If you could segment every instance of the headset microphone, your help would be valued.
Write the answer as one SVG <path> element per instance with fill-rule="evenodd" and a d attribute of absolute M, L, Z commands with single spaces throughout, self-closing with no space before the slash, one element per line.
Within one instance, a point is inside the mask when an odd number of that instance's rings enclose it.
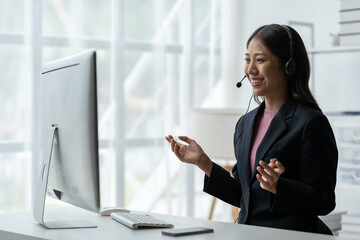
<path fill-rule="evenodd" d="M 237 88 L 240 88 L 242 86 L 242 82 L 246 77 L 246 74 L 241 80 L 241 81 L 239 81 L 236 85 Z"/>

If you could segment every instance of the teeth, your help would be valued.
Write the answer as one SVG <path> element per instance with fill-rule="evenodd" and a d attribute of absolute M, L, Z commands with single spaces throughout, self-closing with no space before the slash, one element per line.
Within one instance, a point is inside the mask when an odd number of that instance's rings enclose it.
<path fill-rule="evenodd" d="M 264 79 L 259 80 L 261 79 L 256 79 L 258 80 L 251 80 L 251 83 L 258 83 L 262 81 Z"/>

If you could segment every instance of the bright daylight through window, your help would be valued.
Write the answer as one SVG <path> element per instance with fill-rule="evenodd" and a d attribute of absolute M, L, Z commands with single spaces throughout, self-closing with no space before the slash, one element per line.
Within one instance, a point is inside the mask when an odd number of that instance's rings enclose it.
<path fill-rule="evenodd" d="M 132 0 L 81 1 L 59 0 L 0 0 L 0 65 L 2 69 L 0 89 L 0 181 L 2 190 L 0 196 L 0 212 L 31 210 L 36 179 L 41 162 L 39 151 L 39 88 L 41 67 L 44 63 L 92 48 L 97 50 L 98 108 L 101 202 L 104 207 L 118 205 L 133 209 L 183 215 L 206 216 L 210 202 L 210 197 L 200 196 L 202 176 L 199 172 L 198 184 L 189 183 L 186 170 L 169 153 L 164 137 L 170 130 L 182 132 L 187 128 L 188 122 L 186 118 L 191 107 L 200 106 L 205 100 L 211 89 L 220 80 L 220 35 L 219 25 L 221 10 L 219 1 L 155 0 L 150 1 Z M 186 189 L 189 184 L 195 187 L 191 193 Z"/>

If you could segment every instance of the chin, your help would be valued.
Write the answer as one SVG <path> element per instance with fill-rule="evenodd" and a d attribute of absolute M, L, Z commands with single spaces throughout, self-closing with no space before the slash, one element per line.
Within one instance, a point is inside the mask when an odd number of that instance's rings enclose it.
<path fill-rule="evenodd" d="M 263 92 L 255 89 L 253 89 L 253 93 L 254 95 L 259 97 L 264 96 Z"/>

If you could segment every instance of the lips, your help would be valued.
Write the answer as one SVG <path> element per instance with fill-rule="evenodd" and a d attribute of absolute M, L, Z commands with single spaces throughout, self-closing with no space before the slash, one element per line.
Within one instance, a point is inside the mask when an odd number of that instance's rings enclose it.
<path fill-rule="evenodd" d="M 252 78 L 251 77 L 250 82 L 253 87 L 260 85 L 264 80 L 264 78 Z"/>

